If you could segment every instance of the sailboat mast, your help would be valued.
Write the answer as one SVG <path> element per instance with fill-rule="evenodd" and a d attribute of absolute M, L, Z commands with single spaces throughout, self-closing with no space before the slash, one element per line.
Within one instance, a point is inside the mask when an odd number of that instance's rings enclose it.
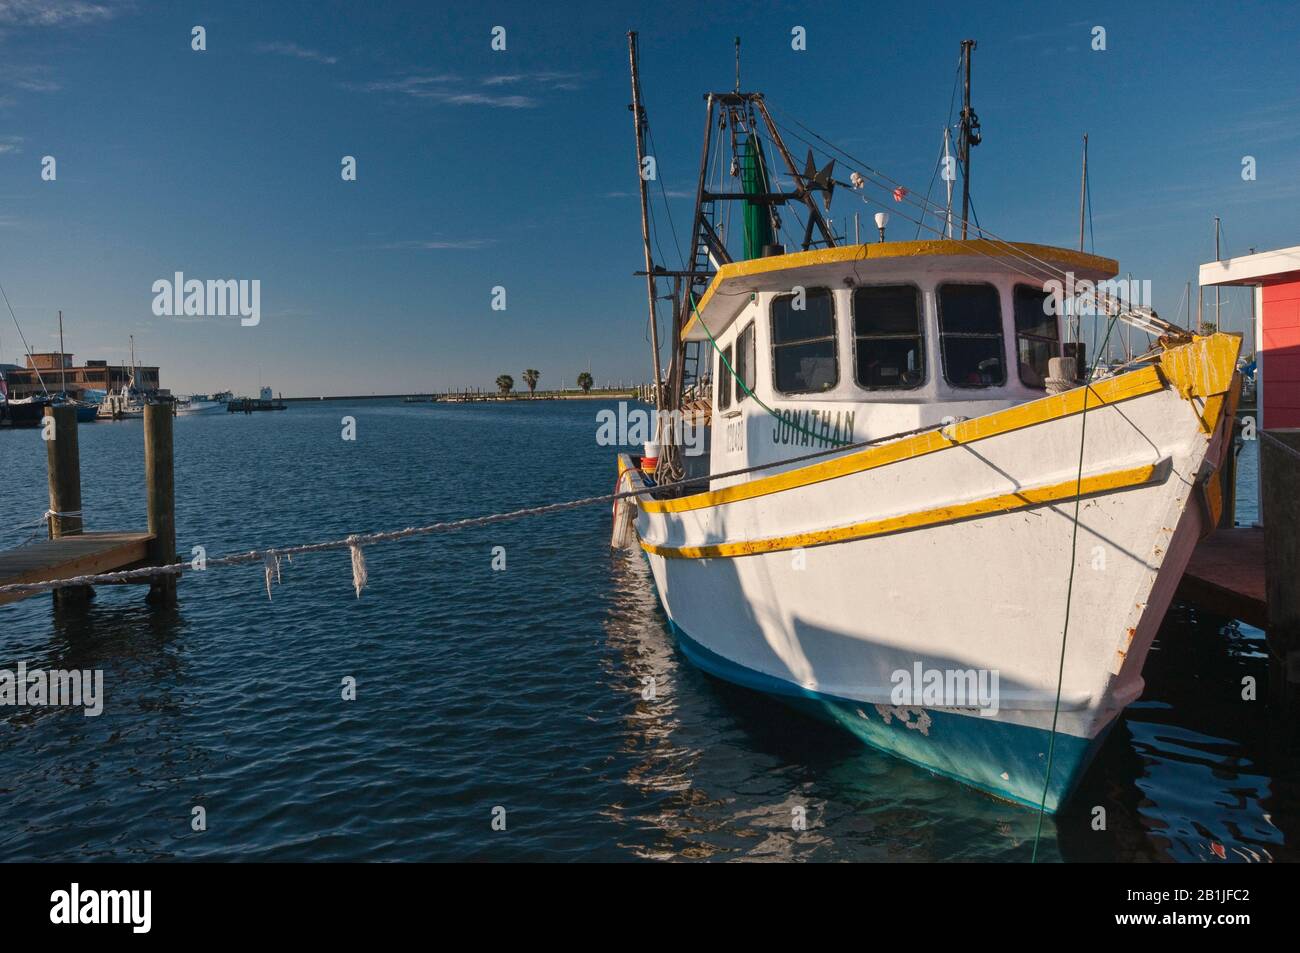
<path fill-rule="evenodd" d="M 66 357 L 64 351 L 64 345 L 62 315 L 62 311 L 59 309 L 58 316 L 60 351 L 61 391 L 65 397 L 67 393 L 66 382 Z"/>
<path fill-rule="evenodd" d="M 1079 250 L 1084 252 L 1085 242 L 1085 215 L 1087 195 L 1088 175 L 1087 169 L 1088 153 L 1088 134 L 1084 132 L 1083 139 L 1081 185 L 1079 219 Z"/>
<path fill-rule="evenodd" d="M 1217 283 L 1215 286 L 1215 332 L 1221 331 L 1221 291 L 1220 287 Z M 1216 261 L 1221 261 L 1220 242 L 1220 216 L 1214 216 L 1215 230 L 1215 249 Z"/>
<path fill-rule="evenodd" d="M 645 162 L 645 129 L 646 121 L 641 99 L 637 44 L 637 32 L 629 31 L 628 35 L 632 93 L 631 109 L 634 115 L 637 169 L 641 212 L 641 228 L 643 240 L 654 373 L 655 377 L 655 404 L 658 409 L 664 406 L 662 392 L 663 385 L 656 308 L 656 283 L 649 226 L 648 191 Z"/>

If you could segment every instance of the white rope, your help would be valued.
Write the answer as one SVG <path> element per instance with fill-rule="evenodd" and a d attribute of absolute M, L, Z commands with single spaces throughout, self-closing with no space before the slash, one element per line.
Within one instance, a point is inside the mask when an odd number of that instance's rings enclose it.
<path fill-rule="evenodd" d="M 354 588 L 358 596 L 368 582 L 368 573 L 361 547 L 560 512 L 708 482 L 873 446 L 936 429 L 943 425 L 936 424 L 843 446 L 820 450 L 787 459 L 768 462 L 717 474 L 704 475 L 670 483 L 499 513 L 396 530 L 352 535 L 331 541 L 252 551 L 207 560 L 206 568 L 262 562 L 269 600 L 272 577 L 280 582 L 279 557 L 292 561 L 292 555 L 346 549 L 351 552 Z M 72 586 L 139 581 L 162 575 L 181 575 L 190 569 L 190 563 L 179 561 L 168 564 L 36 582 L 0 585 L 0 594 L 37 592 Z"/>

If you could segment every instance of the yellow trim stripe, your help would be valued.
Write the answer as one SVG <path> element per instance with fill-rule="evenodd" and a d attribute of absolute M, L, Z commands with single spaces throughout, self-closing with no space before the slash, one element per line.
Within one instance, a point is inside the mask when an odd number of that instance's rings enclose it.
<path fill-rule="evenodd" d="M 1016 269 L 1031 268 L 1044 270 L 1039 261 L 1065 266 L 1078 272 L 1099 272 L 1109 279 L 1118 273 L 1118 261 L 1073 250 L 1030 243 L 1003 243 L 979 239 L 962 241 L 945 239 L 859 244 L 746 260 L 723 265 L 715 275 L 681 334 L 684 341 L 723 283 L 801 268 L 871 260 L 939 256 L 957 256 L 1004 260 Z"/>
<path fill-rule="evenodd" d="M 1157 464 L 1110 472 L 1078 480 L 1074 479 L 1052 485 L 999 495 L 965 503 L 919 511 L 913 513 L 824 530 L 750 541 L 702 546 L 671 547 L 641 542 L 642 548 L 648 553 L 668 558 L 702 559 L 707 558 L 732 558 L 837 543 L 934 526 L 995 514 L 1003 514 L 1068 499 L 1140 486 L 1162 479 L 1168 472 L 1165 460 Z"/>
<path fill-rule="evenodd" d="M 1092 409 L 1160 391 L 1166 386 L 1159 372 L 1153 365 L 1101 381 L 1087 388 L 1080 387 L 952 425 L 943 431 L 935 430 L 815 463 L 789 471 L 716 490 L 668 500 L 641 500 L 638 507 L 648 513 L 685 512 L 755 498 L 857 473 L 1082 412 L 1087 394 L 1087 408 Z"/>

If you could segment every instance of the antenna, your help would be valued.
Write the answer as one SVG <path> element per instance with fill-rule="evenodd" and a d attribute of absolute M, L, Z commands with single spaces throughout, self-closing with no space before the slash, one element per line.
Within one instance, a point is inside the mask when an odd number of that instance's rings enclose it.
<path fill-rule="evenodd" d="M 737 35 L 734 40 L 735 48 L 735 92 L 739 93 L 741 88 L 740 69 L 740 59 L 741 39 Z"/>

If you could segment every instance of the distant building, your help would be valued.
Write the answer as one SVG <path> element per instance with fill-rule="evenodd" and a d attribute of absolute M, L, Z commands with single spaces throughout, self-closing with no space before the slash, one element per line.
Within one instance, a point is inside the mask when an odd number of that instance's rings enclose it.
<path fill-rule="evenodd" d="M 72 354 L 53 352 L 39 352 L 26 357 L 26 367 L 4 371 L 11 398 L 20 398 L 42 394 L 46 391 L 56 393 L 65 390 L 70 396 L 79 397 L 87 390 L 101 391 L 116 390 L 130 383 L 132 368 L 128 365 L 111 365 L 106 361 L 89 359 L 84 366 L 75 366 Z M 159 366 L 137 366 L 134 370 L 136 388 L 145 391 L 159 390 Z M 40 385 L 43 378 L 44 388 Z"/>

